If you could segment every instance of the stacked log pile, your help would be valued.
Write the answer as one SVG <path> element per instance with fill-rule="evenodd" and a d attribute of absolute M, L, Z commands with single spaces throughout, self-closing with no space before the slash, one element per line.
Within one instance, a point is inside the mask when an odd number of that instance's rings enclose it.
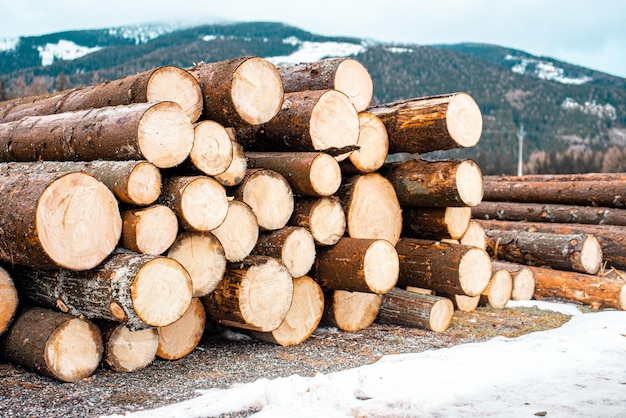
<path fill-rule="evenodd" d="M 507 261 L 509 271 L 518 271 L 522 265 L 528 265 L 536 281 L 534 298 L 556 298 L 589 305 L 596 309 L 603 307 L 626 309 L 626 275 L 622 270 L 626 268 L 626 203 L 624 199 L 626 187 L 626 176 L 619 174 L 587 173 L 589 174 L 564 175 L 486 176 L 484 201 L 472 208 L 472 216 L 485 228 L 488 249 L 494 258 Z"/>
<path fill-rule="evenodd" d="M 277 68 L 259 57 L 243 57 L 184 69 L 164 67 L 126 78 L 44 97 L 33 97 L 0 103 L 0 187 L 6 202 L 0 211 L 0 335 L 0 353 L 10 360 L 66 382 L 88 377 L 101 361 L 115 371 L 132 372 L 148 366 L 155 358 L 182 359 L 196 347 L 210 321 L 280 345 L 302 344 L 322 322 L 347 331 L 358 331 L 378 321 L 445 332 L 452 320 L 455 308 L 471 309 L 481 302 L 502 307 L 511 296 L 529 297 L 528 275 L 495 267 L 486 249 L 484 228 L 470 218 L 472 211 L 483 199 L 483 175 L 472 160 L 425 160 L 419 153 L 476 145 L 482 130 L 481 110 L 467 93 L 456 93 L 371 106 L 373 86 L 367 70 L 355 60 L 343 58 Z M 33 340 L 32 347 L 20 348 L 25 337 Z M 78 365 L 68 361 L 80 354 L 85 360 Z M 514 276 L 525 277 L 516 288 Z"/>

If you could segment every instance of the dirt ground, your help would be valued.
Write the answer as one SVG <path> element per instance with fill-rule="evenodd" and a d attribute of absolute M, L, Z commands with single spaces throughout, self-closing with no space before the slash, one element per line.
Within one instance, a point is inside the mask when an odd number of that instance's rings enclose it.
<path fill-rule="evenodd" d="M 234 383 L 248 383 L 263 377 L 271 379 L 293 375 L 312 376 L 318 373 L 330 373 L 372 363 L 383 356 L 442 348 L 460 344 L 483 341 L 498 336 L 513 337 L 531 332 L 559 327 L 569 319 L 567 315 L 535 308 L 514 308 L 496 309 L 482 307 L 471 313 L 456 312 L 451 326 L 441 333 L 412 328 L 376 323 L 361 331 L 352 333 L 321 325 L 310 338 L 297 346 L 283 347 L 249 338 L 243 334 L 233 333 L 228 337 L 207 331 L 200 343 L 190 355 L 175 361 L 156 359 L 145 369 L 131 373 L 117 373 L 102 366 L 89 378 L 73 383 L 63 383 L 25 370 L 0 359 L 0 417 L 92 417 L 153 408 L 199 396 L 198 390 L 228 387 Z M 240 411 L 235 418 L 248 416 L 256 411 Z"/>

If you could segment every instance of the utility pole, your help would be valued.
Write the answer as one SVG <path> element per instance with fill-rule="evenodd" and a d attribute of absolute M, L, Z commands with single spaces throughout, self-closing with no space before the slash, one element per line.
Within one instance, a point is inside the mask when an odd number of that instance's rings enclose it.
<path fill-rule="evenodd" d="M 518 167 L 517 174 L 518 176 L 522 176 L 523 172 L 522 165 L 523 167 L 523 142 L 525 135 L 523 124 L 520 124 L 520 128 L 517 134 L 518 142 L 519 140 L 518 161 Z"/>

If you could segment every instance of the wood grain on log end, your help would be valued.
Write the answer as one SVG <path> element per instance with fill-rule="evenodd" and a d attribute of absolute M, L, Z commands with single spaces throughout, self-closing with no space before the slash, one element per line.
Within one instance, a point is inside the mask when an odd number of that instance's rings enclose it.
<path fill-rule="evenodd" d="M 172 245 L 176 238 L 178 233 L 178 219 L 176 215 L 169 207 L 157 204 L 143 208 L 128 209 L 122 211 L 122 216 L 123 222 L 122 231 L 121 246 L 130 250 L 143 254 L 158 255 L 163 253 Z"/>
<path fill-rule="evenodd" d="M 471 208 L 467 207 L 446 207 L 445 212 L 444 219 L 450 238 L 457 240 L 461 239 L 466 234 L 471 222 Z"/>
<path fill-rule="evenodd" d="M 231 139 L 232 153 L 233 153 L 231 162 L 227 169 L 223 172 L 214 176 L 215 179 L 221 184 L 225 186 L 235 186 L 241 183 L 245 177 L 247 169 L 247 161 L 242 146 Z"/>
<path fill-rule="evenodd" d="M 316 253 L 314 240 L 311 234 L 307 229 L 299 227 L 294 227 L 292 231 L 287 236 L 283 243 L 281 251 L 281 259 L 288 269 L 293 278 L 301 277 L 309 272 L 315 261 L 315 257 Z"/>
<path fill-rule="evenodd" d="M 397 283 L 399 272 L 399 261 L 397 252 L 391 243 L 382 239 L 373 241 L 368 247 L 363 258 L 363 262 L 364 278 L 369 288 L 373 292 L 379 294 L 384 294 L 391 290 Z"/>
<path fill-rule="evenodd" d="M 456 186 L 462 203 L 469 207 L 479 205 L 483 197 L 484 190 L 482 173 L 478 165 L 473 161 L 469 160 L 465 160 L 459 164 L 456 171 Z"/>
<path fill-rule="evenodd" d="M 2 335 L 11 323 L 16 313 L 19 302 L 18 298 L 18 294 L 13 281 L 11 277 L 7 271 L 0 267 L 0 335 Z"/>
<path fill-rule="evenodd" d="M 480 301 L 481 295 L 473 296 L 455 294 L 453 295 L 454 303 L 457 309 L 463 312 L 471 312 L 476 310 Z"/>
<path fill-rule="evenodd" d="M 344 93 L 334 90 L 329 90 L 320 95 L 311 112 L 309 130 L 312 144 L 315 150 L 322 151 L 342 148 L 356 145 L 358 141 L 359 131 L 359 123 L 358 114 L 349 99 Z M 349 157 L 349 152 L 335 157 L 339 161 L 343 160 Z"/>
<path fill-rule="evenodd" d="M 454 314 L 454 305 L 452 301 L 447 298 L 443 298 L 433 304 L 430 314 L 429 321 L 429 326 L 432 331 L 437 332 L 442 332 L 448 329 L 452 322 Z"/>
<path fill-rule="evenodd" d="M 388 153 L 389 142 L 386 128 L 381 119 L 369 112 L 359 112 L 359 135 L 357 143 L 358 149 L 352 152 L 347 160 L 342 161 L 342 170 L 351 173 L 367 173 L 375 171 L 382 167 L 386 160 Z"/>
<path fill-rule="evenodd" d="M 141 370 L 148 366 L 155 359 L 158 343 L 158 336 L 155 328 L 149 328 L 141 330 L 132 331 L 122 324 L 115 324 L 114 328 L 109 332 L 103 332 L 105 339 L 104 356 L 103 360 L 111 369 L 117 372 L 133 372 Z"/>
<path fill-rule="evenodd" d="M 592 235 L 586 235 L 580 252 L 580 261 L 581 267 L 586 273 L 593 274 L 597 273 L 600 268 L 603 261 L 603 252 L 599 239 Z"/>
<path fill-rule="evenodd" d="M 258 57 L 251 57 L 240 64 L 232 76 L 231 96 L 236 110 L 243 120 L 252 125 L 262 124 L 273 118 L 279 111 L 282 105 L 284 92 L 281 77 L 275 66 L 265 59 Z"/>
<path fill-rule="evenodd" d="M 259 227 L 257 218 L 250 206 L 243 202 L 238 200 L 229 201 L 227 214 L 225 220 L 216 228 L 210 232 L 219 240 L 223 248 L 225 256 L 228 261 L 240 261 L 250 254 L 257 242 L 259 235 Z"/>
<path fill-rule="evenodd" d="M 482 133 L 482 115 L 479 107 L 475 101 L 469 94 L 463 93 L 457 93 L 451 99 L 448 105 L 446 116 L 446 123 L 449 134 L 461 147 L 474 147 L 478 142 Z"/>
<path fill-rule="evenodd" d="M 460 285 L 467 296 L 477 296 L 481 294 L 488 284 L 492 274 L 492 270 L 491 259 L 486 251 L 477 247 L 473 247 L 463 254 L 458 267 Z"/>
<path fill-rule="evenodd" d="M 373 95 L 373 82 L 369 71 L 359 62 L 353 59 L 343 59 L 336 69 L 334 81 L 334 89 L 338 90 L 346 94 L 354 106 L 357 112 L 363 111 L 370 105 Z"/>
<path fill-rule="evenodd" d="M 159 196 L 161 192 L 161 174 L 158 168 L 150 162 L 139 162 L 129 175 L 127 183 L 127 193 L 128 201 L 124 203 L 139 205 L 148 205 L 153 203 Z"/>
<path fill-rule="evenodd" d="M 535 288 L 535 282 L 534 275 L 531 269 L 527 266 L 524 266 L 515 272 L 512 272 L 513 284 L 511 300 L 531 300 L 533 296 Z"/>
<path fill-rule="evenodd" d="M 364 292 L 354 292 L 342 290 L 329 291 L 329 295 L 325 297 L 325 309 L 323 317 L 323 321 L 340 329 L 347 332 L 356 332 L 370 326 L 376 319 L 382 303 L 382 295 Z"/>
<path fill-rule="evenodd" d="M 224 173 L 229 167 L 233 160 L 233 148 L 232 141 L 226 129 L 220 124 L 214 121 L 208 120 L 204 120 L 195 125 L 194 130 L 194 142 L 189 157 L 193 165 L 204 174 L 212 176 L 218 175 Z"/>
<path fill-rule="evenodd" d="M 170 101 L 178 103 L 188 117 L 190 122 L 195 122 L 201 115 L 203 108 L 203 102 L 202 93 L 199 83 L 190 73 L 183 69 L 172 66 L 165 66 L 157 69 L 151 74 L 146 87 L 146 98 L 147 102 Z"/>
<path fill-rule="evenodd" d="M 505 307 L 511 298 L 513 285 L 512 276 L 510 272 L 504 269 L 501 269 L 494 272 L 485 290 L 482 292 L 483 300 L 492 307 L 498 309 Z"/>
<path fill-rule="evenodd" d="M 203 335 L 206 321 L 206 313 L 203 304 L 199 298 L 193 298 L 187 310 L 183 316 L 170 325 L 158 327 L 158 346 L 155 354 L 162 359 L 171 360 L 176 360 L 184 357 L 191 353 L 199 343 Z"/>
<path fill-rule="evenodd" d="M 218 182 L 212 178 L 207 176 L 198 176 L 189 182 L 184 188 L 182 195 L 180 207 L 184 217 L 184 224 L 187 224 L 191 229 L 199 231 L 210 231 L 218 227 L 224 220 L 227 214 L 228 208 L 228 199 L 225 188 Z"/>
<path fill-rule="evenodd" d="M 460 238 L 460 243 L 463 245 L 468 245 L 473 246 L 484 249 L 486 248 L 486 241 L 485 228 L 479 223 L 474 220 L 471 220 L 467 229 L 465 233 Z"/>
<path fill-rule="evenodd" d="M 291 187 L 285 178 L 277 172 L 270 170 L 258 169 L 250 170 L 241 186 L 241 200 L 250 206 L 256 216 L 259 227 L 265 230 L 276 230 L 285 226 L 289 220 L 294 210 L 294 199 Z"/>
<path fill-rule="evenodd" d="M 336 244 L 340 238 L 344 236 L 346 228 L 346 216 L 340 201 L 336 196 L 330 196 L 317 199 L 297 199 L 293 216 L 289 224 L 306 227 L 311 233 L 317 245 L 327 246 Z"/>
<path fill-rule="evenodd" d="M 312 188 L 316 195 L 321 197 L 333 195 L 339 188 L 342 180 L 341 171 L 336 159 L 327 154 L 321 153 L 315 158 L 311 164 L 310 173 L 310 181 Z"/>

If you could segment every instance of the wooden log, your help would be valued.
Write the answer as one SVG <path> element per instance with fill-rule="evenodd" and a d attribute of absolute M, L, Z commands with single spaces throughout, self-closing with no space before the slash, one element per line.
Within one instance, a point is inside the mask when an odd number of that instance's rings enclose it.
<path fill-rule="evenodd" d="M 464 236 L 471 222 L 471 207 L 426 208 L 406 207 L 402 211 L 403 219 L 403 236 L 410 237 L 436 240 L 450 238 L 448 239 L 459 240 Z"/>
<path fill-rule="evenodd" d="M 285 64 L 278 67 L 285 93 L 307 90 L 319 90 L 334 89 L 346 94 L 358 112 L 365 110 L 370 105 L 373 95 L 373 81 L 367 69 L 359 62 L 351 58 L 339 57 L 341 58 L 329 58 L 314 62 L 293 64 L 289 65 Z"/>
<path fill-rule="evenodd" d="M 398 279 L 398 255 L 392 244 L 382 239 L 362 239 L 343 237 L 336 245 L 319 248 L 312 276 L 321 285 L 324 290 L 343 290 L 383 294 L 389 291 L 395 286 Z"/>
<path fill-rule="evenodd" d="M 476 206 L 472 207 L 472 216 L 477 219 L 511 221 L 542 222 L 561 223 L 594 224 L 598 225 L 605 224 L 626 226 L 626 209 L 620 209 L 607 207 L 585 206 L 551 204 L 533 203 L 505 202 L 483 201 Z"/>
<path fill-rule="evenodd" d="M 626 173 L 573 173 L 571 174 L 526 174 L 521 176 L 507 175 L 496 175 L 488 176 L 488 180 L 509 182 L 507 181 L 532 181 L 553 182 L 566 181 L 564 182 L 579 181 L 598 181 L 602 182 L 607 181 L 626 181 Z"/>
<path fill-rule="evenodd" d="M 571 302 L 589 305 L 594 309 L 607 308 L 626 310 L 626 282 L 624 272 L 613 271 L 602 276 L 575 272 L 563 271 L 542 267 L 531 266 L 536 283 L 534 298 L 540 300 L 546 298 L 555 298 Z"/>
<path fill-rule="evenodd" d="M 155 359 L 159 340 L 156 328 L 148 328 L 140 330 L 132 331 L 123 324 L 111 321 L 96 321 L 96 324 L 99 328 L 103 336 L 104 344 L 104 349 L 103 362 L 111 369 L 117 372 L 126 373 L 139 371 L 147 367 Z"/>
<path fill-rule="evenodd" d="M 263 230 L 271 231 L 283 228 L 287 223 L 292 215 L 294 208 L 294 197 L 291 187 L 285 177 L 272 170 L 260 169 L 248 169 L 243 181 L 231 191 L 236 200 L 240 200 L 247 204 L 252 210 L 257 218 L 258 226 Z"/>
<path fill-rule="evenodd" d="M 471 312 L 475 311 L 479 304 L 482 295 L 473 296 L 469 296 L 465 295 L 456 294 L 454 295 L 450 295 L 453 299 L 455 305 L 455 309 L 464 312 Z"/>
<path fill-rule="evenodd" d="M 217 62 L 199 64 L 187 70 L 198 80 L 202 92 L 204 107 L 203 118 L 216 121 L 224 126 L 232 127 L 263 124 L 273 118 L 279 111 L 283 102 L 284 92 L 279 72 L 275 66 L 263 58 L 250 56 L 245 56 Z"/>
<path fill-rule="evenodd" d="M 333 195 L 338 189 L 342 179 L 341 170 L 337 161 L 331 156 L 325 153 L 311 152 L 288 153 L 284 152 L 248 152 L 246 155 L 248 168 L 260 168 L 274 171 L 282 175 L 288 182 L 294 194 L 306 196 L 320 197 Z"/>
<path fill-rule="evenodd" d="M 389 135 L 389 153 L 425 153 L 433 151 L 472 147 L 478 143 L 482 132 L 482 117 L 480 109 L 472 97 L 466 93 L 461 92 L 429 97 L 415 98 L 369 107 L 368 111 L 379 117 L 385 125 Z"/>
<path fill-rule="evenodd" d="M 199 298 L 194 297 L 183 316 L 170 325 L 158 327 L 158 346 L 156 354 L 159 358 L 170 360 L 178 360 L 190 354 L 197 346 L 200 342 L 204 332 L 206 320 L 206 313 L 203 304 Z"/>
<path fill-rule="evenodd" d="M 175 213 L 167 206 L 155 204 L 147 207 L 123 209 L 121 213 L 123 222 L 122 227 L 122 235 L 120 243 L 122 247 L 132 251 L 145 254 L 156 255 L 164 253 L 174 242 L 178 233 L 178 219 Z"/>
<path fill-rule="evenodd" d="M 164 178 L 163 190 L 157 202 L 171 208 L 176 214 L 180 225 L 184 230 L 210 231 L 220 225 L 225 219 L 228 209 L 228 200 L 225 187 L 209 176 L 197 175 L 199 176 L 173 176 Z"/>
<path fill-rule="evenodd" d="M 213 292 L 201 298 L 209 317 L 223 325 L 244 329 L 267 332 L 278 328 L 285 318 L 291 305 L 293 296 L 293 280 L 284 264 L 278 260 L 270 257 L 260 256 L 249 256 L 241 262 L 232 264 L 227 267 L 224 278 Z"/>
<path fill-rule="evenodd" d="M 157 199 L 161 192 L 161 171 L 150 162 L 142 160 L 113 161 L 107 160 L 98 160 L 96 161 L 47 161 L 25 162 L 14 162 L 0 163 L 0 174 L 9 171 L 24 171 L 58 173 L 66 173 L 82 171 L 93 176 L 97 180 L 106 185 L 118 200 L 122 203 L 141 206 L 150 205 Z"/>
<path fill-rule="evenodd" d="M 225 186 L 235 186 L 241 183 L 243 180 L 247 171 L 247 160 L 242 146 L 235 142 L 231 141 L 233 157 L 231 163 L 225 171 L 220 174 L 212 176 L 220 183 Z"/>
<path fill-rule="evenodd" d="M 599 243 L 602 251 L 602 260 L 617 268 L 622 269 L 626 268 L 626 253 L 623 248 L 626 248 L 626 227 L 615 225 L 598 225 L 582 224 L 552 223 L 538 222 L 532 223 L 528 222 L 486 221 L 479 221 L 487 227 L 491 226 L 498 229 L 511 230 L 517 230 L 521 229 L 531 232 L 562 234 L 572 234 L 581 233 L 594 236 Z"/>
<path fill-rule="evenodd" d="M 167 257 L 171 258 L 177 261 L 186 269 L 190 276 L 193 290 L 192 294 L 195 298 L 204 296 L 213 291 L 222 279 L 226 268 L 226 258 L 224 248 L 217 238 L 210 232 L 189 231 L 179 234 L 167 253 Z"/>
<path fill-rule="evenodd" d="M 308 90 L 304 91 L 285 94 L 284 103 L 279 113 L 269 121 L 257 127 L 241 128 L 236 130 L 237 141 L 248 151 L 297 151 L 301 152 L 322 151 L 330 154 L 341 160 L 348 158 L 350 152 L 356 149 L 359 133 L 359 119 L 354 107 L 346 95 L 335 90 Z"/>
<path fill-rule="evenodd" d="M 486 250 L 486 239 L 485 228 L 480 223 L 473 219 L 469 223 L 467 230 L 459 240 L 460 244 L 473 246 L 481 248 Z"/>
<path fill-rule="evenodd" d="M 42 116 L 31 116 L 12 122 L 0 124 L 0 161 L 27 161 L 50 160 L 66 161 L 121 160 L 146 160 L 161 168 L 173 167 L 181 163 L 189 156 L 193 143 L 193 127 L 187 116 L 179 105 L 173 102 L 158 102 L 156 103 L 140 103 L 123 106 L 108 107 Z"/>
<path fill-rule="evenodd" d="M 471 160 L 452 160 L 430 161 L 418 159 L 414 159 L 401 163 L 392 164 L 385 172 L 386 177 L 394 187 L 401 205 L 411 207 L 439 207 L 474 206 L 481 202 L 483 194 L 483 184 L 481 171 L 477 164 Z"/>
<path fill-rule="evenodd" d="M 192 123 L 200 117 L 203 103 L 200 87 L 196 79 L 188 72 L 180 68 L 172 66 L 163 66 L 136 74 L 127 76 L 120 79 L 40 96 L 31 96 L 0 103 L 0 122 L 16 121 L 27 116 L 39 116 L 111 106 L 126 105 L 134 103 L 146 103 L 162 101 L 171 101 L 179 104 Z"/>
<path fill-rule="evenodd" d="M 95 267 L 114 250 L 121 235 L 122 223 L 117 200 L 107 187 L 90 175 L 82 172 L 64 173 L 48 173 L 29 170 L 7 169 L 5 165 L 0 170 L 0 194 L 4 200 L 0 208 L 0 258 L 6 262 L 43 268 L 51 268 L 62 267 L 74 270 L 85 270 Z"/>
<path fill-rule="evenodd" d="M 367 173 L 376 171 L 382 167 L 386 160 L 388 153 L 388 135 L 385 127 L 380 118 L 368 112 L 361 112 L 358 114 L 359 120 L 359 134 L 357 142 L 357 149 L 350 153 L 348 158 L 341 161 L 340 165 L 342 172 L 349 174 Z"/>
<path fill-rule="evenodd" d="M 294 211 L 288 224 L 292 226 L 299 226 L 307 228 L 311 233 L 316 244 L 322 246 L 334 245 L 343 237 L 346 229 L 346 216 L 340 201 L 335 195 L 330 197 L 314 198 L 306 198 L 298 197 L 295 201 Z"/>
<path fill-rule="evenodd" d="M 75 382 L 91 376 L 95 371 L 100 363 L 103 355 L 103 343 L 99 329 L 91 321 L 70 315 L 37 307 L 31 307 L 20 311 L 16 317 L 14 322 L 0 340 L 0 356 L 15 364 L 43 375 L 51 377 L 63 382 Z"/>
<path fill-rule="evenodd" d="M 586 181 L 582 180 L 568 181 L 501 181 L 496 178 L 488 176 L 484 179 L 484 194 L 483 199 L 489 201 L 503 201 L 529 203 L 542 203 L 621 208 L 626 208 L 626 187 L 624 182 L 619 180 L 613 181 Z"/>
<path fill-rule="evenodd" d="M 492 267 L 493 271 L 502 270 L 507 270 L 511 274 L 513 287 L 512 285 L 511 300 L 531 300 L 533 296 L 535 287 L 535 282 L 534 275 L 531 268 L 529 266 L 517 263 L 514 263 L 502 260 L 492 260 Z"/>
<path fill-rule="evenodd" d="M 253 250 L 252 254 L 272 257 L 280 260 L 284 263 L 292 277 L 297 278 L 306 275 L 312 267 L 316 258 L 316 251 L 314 239 L 311 234 L 306 228 L 291 226 L 287 226 L 275 231 L 270 231 L 260 234 Z"/>
<path fill-rule="evenodd" d="M 450 299 L 438 296 L 422 294 L 404 290 L 400 288 L 396 287 L 382 296 L 382 303 L 377 316 L 377 320 L 383 323 L 400 325 L 430 330 L 436 332 L 443 332 L 451 325 L 454 314 L 454 305 Z"/>
<path fill-rule="evenodd" d="M 492 275 L 491 260 L 485 250 L 475 247 L 402 237 L 396 245 L 400 263 L 398 286 L 413 286 L 431 289 L 438 294 L 462 294 L 470 296 L 476 296 L 481 294 L 487 285 Z"/>
<path fill-rule="evenodd" d="M 325 304 L 322 322 L 347 332 L 356 332 L 364 329 L 372 325 L 377 316 L 382 303 L 382 295 L 368 292 L 354 292 L 343 290 L 333 290 L 325 294 Z"/>
<path fill-rule="evenodd" d="M 212 230 L 212 234 L 217 238 L 223 247 L 226 260 L 232 262 L 241 261 L 251 253 L 259 237 L 259 227 L 256 215 L 246 203 L 236 200 L 231 200 L 228 205 L 227 215 L 224 221 L 216 228 Z"/>
<path fill-rule="evenodd" d="M 16 267 L 11 271 L 17 288 L 25 297 L 37 305 L 49 308 L 56 308 L 76 316 L 83 316 L 88 319 L 101 319 L 122 322 L 132 330 L 168 325 L 178 319 L 186 311 L 192 296 L 192 287 L 189 275 L 182 265 L 173 259 L 133 253 L 114 253 L 99 266 L 91 270 L 77 272 L 63 269 L 49 270 Z"/>
<path fill-rule="evenodd" d="M 375 172 L 346 178 L 336 194 L 340 199 L 346 215 L 347 225 L 347 234 L 353 238 L 376 239 L 385 239 L 395 245 L 400 237 L 402 229 L 402 216 L 400 204 L 392 184 L 379 173 Z"/>
<path fill-rule="evenodd" d="M 523 264 L 552 267 L 556 269 L 576 271 L 585 273 L 594 274 L 598 271 L 603 261 L 603 251 L 597 238 L 593 235 L 581 233 L 572 233 L 568 234 L 558 233 L 530 232 L 522 228 L 511 230 L 496 229 L 485 225 L 487 251 L 496 259 L 502 259 Z"/>
<path fill-rule="evenodd" d="M 492 308 L 499 309 L 504 308 L 511 299 L 513 284 L 512 274 L 507 269 L 501 269 L 499 270 L 494 270 L 491 278 L 486 288 L 482 293 L 479 304 L 485 305 L 489 304 Z"/>
<path fill-rule="evenodd" d="M 18 294 L 13 281 L 9 273 L 4 269 L 0 267 L 0 336 L 4 333 L 12 322 L 17 311 L 19 302 Z"/>
<path fill-rule="evenodd" d="M 214 121 L 208 120 L 204 120 L 197 123 L 194 127 L 194 142 L 190 152 L 189 159 L 192 165 L 203 174 L 213 176 L 224 173 L 229 167 L 233 160 L 233 148 L 232 141 L 226 129 L 220 124 Z"/>
<path fill-rule="evenodd" d="M 303 276 L 292 279 L 294 286 L 292 303 L 288 312 L 284 320 L 278 328 L 272 331 L 266 332 L 261 332 L 251 331 L 251 335 L 261 340 L 284 346 L 291 346 L 300 344 L 310 337 L 321 321 L 324 310 L 324 294 L 319 284 L 309 276 Z"/>

